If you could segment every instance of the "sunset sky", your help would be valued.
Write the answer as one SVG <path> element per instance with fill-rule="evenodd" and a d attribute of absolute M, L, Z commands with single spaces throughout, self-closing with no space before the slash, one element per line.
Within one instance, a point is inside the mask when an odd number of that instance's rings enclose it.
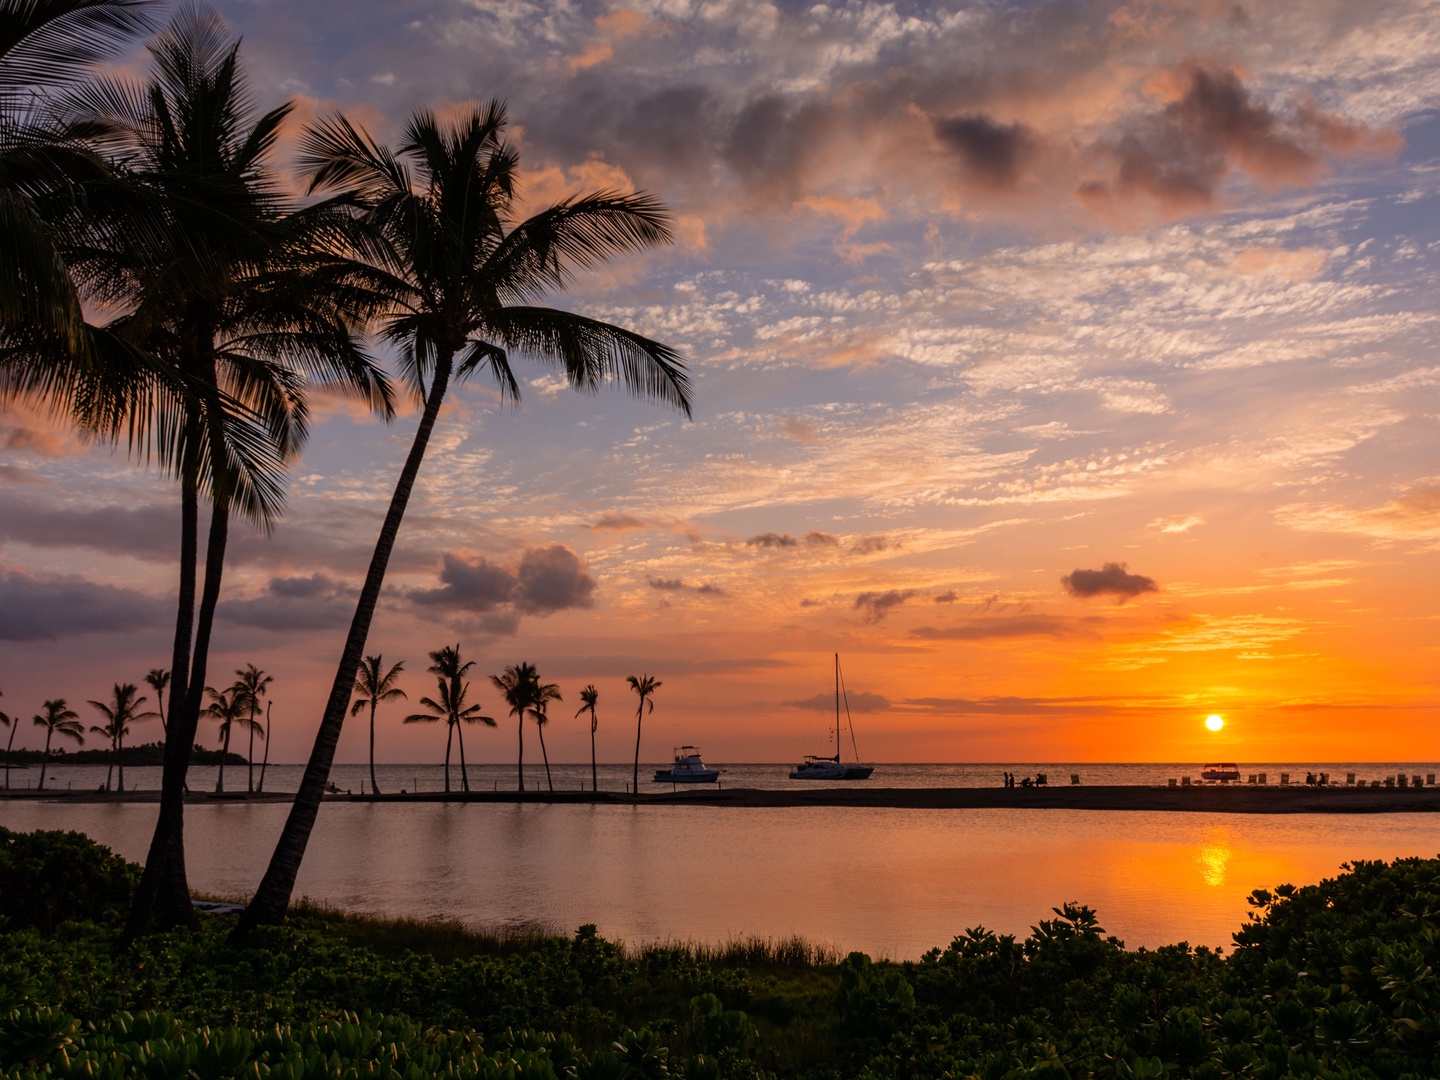
<path fill-rule="evenodd" d="M 483 676 L 527 659 L 566 693 L 546 733 L 554 760 L 589 760 L 588 724 L 571 719 L 586 681 L 600 687 L 600 759 L 625 761 L 633 750 L 634 699 L 623 677 L 646 672 L 662 680 L 642 756 L 694 741 L 711 761 L 783 761 L 823 749 L 833 653 L 840 652 L 863 757 L 877 761 L 1414 760 L 1440 758 L 1440 281 L 1440 2 L 1320 2 L 823 3 L 224 0 L 261 106 L 295 98 L 300 123 L 340 109 L 392 143 L 411 110 L 504 97 L 533 208 L 581 189 L 641 187 L 672 208 L 677 244 L 608 266 L 553 303 L 624 324 L 683 350 L 694 374 L 694 421 L 611 390 L 579 396 L 545 368 L 522 363 L 523 404 L 504 408 L 480 381 L 452 395 L 412 502 L 367 651 L 407 661 L 410 698 L 434 691 L 425 653 L 459 641 L 487 712 L 504 712 Z M 0 707 L 24 721 L 16 744 L 41 745 L 29 718 L 49 696 L 80 702 L 168 663 L 178 542 L 178 491 L 167 478 L 14 410 L 0 414 Z M 233 542 L 210 682 L 251 661 L 274 675 L 275 761 L 306 756 L 364 568 L 417 416 L 410 407 L 388 427 L 335 397 L 318 397 L 312 440 L 292 472 L 288 511 L 270 538 L 241 529 Z M 380 756 L 389 761 L 438 761 L 443 731 L 400 727 L 403 706 L 381 711 Z M 467 740 L 471 762 L 512 760 L 510 724 Z M 364 725 L 350 721 L 339 759 L 364 760 Z"/>

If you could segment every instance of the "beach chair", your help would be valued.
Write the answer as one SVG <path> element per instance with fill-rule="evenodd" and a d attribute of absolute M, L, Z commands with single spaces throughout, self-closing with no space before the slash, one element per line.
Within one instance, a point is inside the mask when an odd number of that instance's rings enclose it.
<path fill-rule="evenodd" d="M 1281 773 L 1279 782 L 1281 786 L 1289 786 L 1289 773 Z"/>
<path fill-rule="evenodd" d="M 1329 780 L 1329 776 L 1328 772 L 1323 772 L 1319 774 L 1318 783 L 1321 786 L 1328 786 Z"/>
<path fill-rule="evenodd" d="M 1407 787 L 1407 776 L 1403 773 L 1397 775 L 1397 786 L 1401 788 Z"/>
<path fill-rule="evenodd" d="M 1070 781 L 1072 786 L 1077 786 L 1081 784 L 1080 774 L 1071 774 Z"/>
<path fill-rule="evenodd" d="M 1047 786 L 1047 774 L 1043 773 L 1037 773 L 1035 777 L 1035 786 Z"/>
<path fill-rule="evenodd" d="M 1173 788 L 1177 787 L 1178 783 L 1177 778 L 1169 778 L 1168 783 L 1168 787 Z"/>
<path fill-rule="evenodd" d="M 1187 776 L 1182 778 L 1181 779 L 1181 786 L 1186 787 L 1192 786 L 1191 778 Z"/>
<path fill-rule="evenodd" d="M 1267 773 L 1263 772 L 1259 774 L 1259 785 L 1267 785 Z"/>
<path fill-rule="evenodd" d="M 1258 778 L 1257 774 L 1248 774 L 1247 782 L 1251 785 L 1256 785 L 1258 782 Z"/>
<path fill-rule="evenodd" d="M 1388 776 L 1384 778 L 1384 786 L 1387 788 L 1393 788 L 1396 782 L 1394 777 Z"/>
<path fill-rule="evenodd" d="M 1422 786 L 1421 780 L 1422 780 L 1421 776 L 1416 775 L 1412 777 L 1412 786 L 1418 788 Z"/>
<path fill-rule="evenodd" d="M 1355 786 L 1356 780 L 1356 774 L 1352 772 L 1346 773 L 1346 786 Z"/>
<path fill-rule="evenodd" d="M 1435 786 L 1435 773 L 1430 773 L 1426 775 L 1426 782 L 1427 786 Z"/>

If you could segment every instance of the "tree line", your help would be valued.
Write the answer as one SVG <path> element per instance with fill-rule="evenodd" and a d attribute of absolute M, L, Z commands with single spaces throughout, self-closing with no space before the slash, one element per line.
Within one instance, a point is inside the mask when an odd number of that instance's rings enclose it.
<path fill-rule="evenodd" d="M 512 406 L 521 398 L 512 360 L 522 357 L 557 369 L 574 389 L 592 394 L 608 384 L 690 415 L 690 383 L 681 354 L 632 330 L 546 305 L 545 299 L 606 259 L 671 243 L 669 212 L 651 194 L 604 190 L 571 196 L 523 219 L 517 211 L 518 154 L 506 139 L 507 111 L 499 99 L 472 106 L 448 124 L 424 108 L 413 113 L 392 148 L 338 112 L 305 128 L 298 140 L 303 196 L 286 190 L 271 163 L 292 102 L 261 110 L 246 79 L 238 43 L 214 11 L 186 4 L 161 25 L 154 0 L 0 0 L 0 401 L 20 401 L 98 440 L 117 444 L 178 482 L 180 493 L 177 600 L 160 808 L 126 933 L 195 925 L 184 865 L 185 774 L 200 717 L 211 707 L 239 710 L 233 693 L 206 700 L 208 661 L 231 523 L 236 516 L 268 531 L 284 510 L 286 470 L 306 442 L 311 386 L 335 387 L 390 421 L 401 383 L 421 412 L 371 556 L 312 751 L 274 855 L 235 935 L 283 918 L 326 785 L 387 568 L 437 419 L 452 384 L 484 376 Z M 148 33 L 149 71 L 141 78 L 97 72 L 96 65 Z M 397 381 L 371 353 L 374 346 L 396 355 Z"/>

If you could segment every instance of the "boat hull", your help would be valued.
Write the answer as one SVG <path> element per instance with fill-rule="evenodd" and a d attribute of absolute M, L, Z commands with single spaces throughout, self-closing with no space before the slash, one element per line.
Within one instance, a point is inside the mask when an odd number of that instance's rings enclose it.
<path fill-rule="evenodd" d="M 669 770 L 657 770 L 653 778 L 653 782 L 686 783 L 692 784 L 717 782 L 720 774 L 717 770 L 708 770 L 702 773 L 693 772 L 687 773 L 675 773 Z"/>
<path fill-rule="evenodd" d="M 816 764 L 808 763 L 791 770 L 788 777 L 793 780 L 820 780 L 829 781 L 869 779 L 874 770 L 872 766 L 839 764 L 830 762 L 823 762 Z"/>

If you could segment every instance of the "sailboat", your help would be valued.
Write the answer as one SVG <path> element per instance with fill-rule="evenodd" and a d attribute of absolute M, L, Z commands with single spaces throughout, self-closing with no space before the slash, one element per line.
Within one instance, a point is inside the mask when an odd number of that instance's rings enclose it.
<path fill-rule="evenodd" d="M 845 693 L 841 676 L 839 654 L 835 653 L 835 741 L 836 753 L 832 756 L 806 755 L 802 763 L 794 767 L 789 774 L 791 780 L 867 780 L 873 772 L 873 766 L 856 763 L 842 764 L 840 749 L 840 712 L 842 699 L 844 700 L 846 723 L 850 730 L 853 751 L 858 760 L 858 749 L 855 744 L 853 729 L 848 706 L 848 697 Z"/>

